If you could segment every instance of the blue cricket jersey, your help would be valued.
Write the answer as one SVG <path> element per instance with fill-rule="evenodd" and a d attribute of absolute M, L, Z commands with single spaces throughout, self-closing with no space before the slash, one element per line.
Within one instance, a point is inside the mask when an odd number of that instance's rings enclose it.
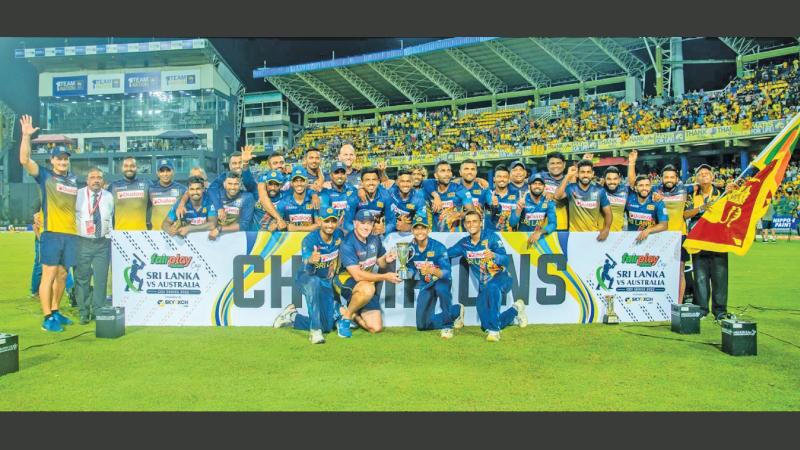
<path fill-rule="evenodd" d="M 322 238 L 320 230 L 316 230 L 308 234 L 303 240 L 301 246 L 301 253 L 305 272 L 323 279 L 331 280 L 334 277 L 338 268 L 339 254 L 339 250 L 344 238 L 343 232 L 337 228 L 332 235 L 332 239 L 330 243 L 325 242 Z M 316 249 L 320 254 L 320 261 L 315 264 L 308 263 L 308 260 Z"/>
<path fill-rule="evenodd" d="M 652 193 L 647 197 L 643 203 L 640 202 L 637 194 L 631 193 L 627 201 L 625 210 L 628 216 L 628 222 L 627 231 L 640 231 L 648 228 L 658 223 L 668 223 L 668 217 L 666 207 L 662 201 L 655 202 L 652 198 Z"/>
<path fill-rule="evenodd" d="M 469 265 L 470 272 L 478 281 L 480 289 L 492 279 L 505 271 L 510 259 L 499 237 L 495 232 L 487 230 L 482 230 L 480 238 L 477 245 L 473 244 L 469 235 L 466 236 L 460 240 L 452 247 L 448 248 L 448 257 L 453 258 L 458 257 L 462 257 L 466 259 Z M 491 250 L 494 254 L 493 258 L 486 257 L 486 250 Z"/>
<path fill-rule="evenodd" d="M 555 206 L 556 201 L 548 200 L 543 193 L 536 202 L 530 194 L 526 198 L 524 207 L 521 211 L 515 210 L 511 217 L 512 226 L 516 226 L 518 231 L 531 232 L 542 229 L 545 235 L 555 231 L 557 222 Z"/>
<path fill-rule="evenodd" d="M 451 280 L 451 269 L 450 258 L 446 247 L 440 242 L 432 238 L 428 238 L 425 250 L 421 251 L 416 241 L 412 239 L 411 246 L 413 251 L 413 255 L 407 263 L 407 267 L 411 270 L 413 277 L 417 282 L 416 288 L 424 289 L 434 284 L 439 279 Z M 436 278 L 431 275 L 421 276 L 420 269 L 424 266 L 430 266 L 441 270 L 442 274 L 441 278 Z"/>

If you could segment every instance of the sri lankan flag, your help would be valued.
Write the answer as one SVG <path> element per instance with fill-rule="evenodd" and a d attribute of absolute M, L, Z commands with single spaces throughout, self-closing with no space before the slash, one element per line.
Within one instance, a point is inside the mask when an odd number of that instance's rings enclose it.
<path fill-rule="evenodd" d="M 751 163 L 741 176 L 738 188 L 722 196 L 710 206 L 688 234 L 684 246 L 689 253 L 696 253 L 702 250 L 721 252 L 732 252 L 740 256 L 746 254 L 753 242 L 757 222 L 762 218 L 773 198 L 778 187 L 782 181 L 800 133 L 800 113 L 791 119 L 784 128 Z"/>

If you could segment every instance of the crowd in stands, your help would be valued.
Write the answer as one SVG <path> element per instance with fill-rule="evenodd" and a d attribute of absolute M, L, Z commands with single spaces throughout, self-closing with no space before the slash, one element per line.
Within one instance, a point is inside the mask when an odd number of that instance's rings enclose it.
<path fill-rule="evenodd" d="M 627 139 L 632 136 L 740 124 L 746 128 L 757 122 L 785 118 L 800 110 L 800 92 L 799 63 L 796 59 L 778 64 L 767 65 L 731 81 L 725 88 L 715 92 L 693 91 L 676 98 L 645 97 L 632 103 L 607 95 L 578 99 L 572 103 L 566 99 L 554 104 L 550 113 L 543 116 L 534 116 L 532 101 L 517 108 L 471 114 L 458 114 L 450 109 L 386 114 L 377 121 L 316 127 L 306 132 L 288 156 L 287 160 L 297 160 L 309 146 L 322 150 L 324 156 L 334 155 L 343 142 L 350 142 L 356 147 L 362 160 L 401 155 L 412 157 L 453 152 L 490 150 L 507 151 L 526 149 L 544 152 L 545 146 L 563 142 L 582 142 L 612 138 Z"/>

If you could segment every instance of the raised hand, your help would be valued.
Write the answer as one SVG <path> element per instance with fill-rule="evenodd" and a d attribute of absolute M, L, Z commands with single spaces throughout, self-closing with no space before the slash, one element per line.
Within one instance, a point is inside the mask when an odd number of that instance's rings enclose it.
<path fill-rule="evenodd" d="M 576 165 L 572 165 L 574 166 L 569 167 L 566 175 L 570 180 L 574 180 L 577 177 L 578 169 Z"/>
<path fill-rule="evenodd" d="M 630 163 L 634 163 L 637 161 L 638 155 L 638 150 L 636 149 L 632 149 L 628 155 L 628 162 Z"/>
<path fill-rule="evenodd" d="M 32 122 L 32 117 L 29 115 L 22 115 L 20 119 L 21 128 L 22 136 L 25 137 L 29 137 L 36 133 L 41 128 L 37 127 L 33 127 Z"/>
<path fill-rule="evenodd" d="M 241 148 L 241 158 L 243 163 L 247 163 L 252 159 L 252 155 L 254 148 L 254 146 L 250 145 L 246 145 L 242 147 Z"/>

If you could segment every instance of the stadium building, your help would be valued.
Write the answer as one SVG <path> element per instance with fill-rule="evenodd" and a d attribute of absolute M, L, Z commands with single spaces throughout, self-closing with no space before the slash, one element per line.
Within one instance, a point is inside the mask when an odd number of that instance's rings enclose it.
<path fill-rule="evenodd" d="M 265 92 L 246 93 L 244 97 L 244 113 L 243 126 L 245 130 L 245 144 L 254 146 L 254 152 L 268 154 L 274 151 L 285 152 L 293 147 L 295 134 L 302 130 L 299 120 L 291 121 L 290 106 L 288 99 L 279 92 L 275 91 Z"/>
<path fill-rule="evenodd" d="M 297 137 L 290 159 L 299 159 L 304 148 L 315 147 L 332 156 L 344 140 L 355 143 L 361 165 L 384 158 L 391 166 L 421 164 L 431 167 L 441 158 L 456 163 L 467 158 L 479 159 L 484 168 L 495 162 L 521 159 L 543 168 L 543 155 L 557 150 L 576 158 L 587 151 L 601 156 L 600 165 L 622 164 L 628 149 L 651 150 L 641 153 L 640 162 L 668 160 L 682 169 L 685 178 L 693 165 L 712 157 L 714 164 L 731 164 L 744 168 L 751 153 L 756 151 L 785 124 L 785 114 L 756 117 L 746 125 L 737 122 L 727 126 L 691 125 L 665 132 L 636 132 L 620 135 L 600 129 L 580 136 L 546 136 L 529 139 L 529 128 L 543 129 L 559 120 L 578 117 L 587 104 L 605 102 L 638 106 L 644 103 L 655 109 L 687 99 L 694 101 L 697 93 L 685 91 L 684 70 L 688 65 L 729 63 L 736 68 L 737 79 L 753 79 L 758 71 L 751 70 L 762 60 L 796 56 L 800 50 L 795 39 L 719 38 L 722 51 L 701 60 L 683 58 L 683 47 L 687 41 L 706 38 L 662 38 L 644 37 L 622 38 L 524 38 L 460 37 L 381 52 L 281 67 L 261 67 L 253 69 L 253 76 L 271 83 L 304 113 L 305 132 Z M 735 81 L 721 80 L 715 90 L 700 93 L 701 98 L 720 99 L 736 94 Z M 491 133 L 506 134 L 512 138 L 477 140 L 472 136 Z M 754 90 L 786 89 L 758 82 Z M 643 96 L 648 87 L 655 95 Z"/>
<path fill-rule="evenodd" d="M 121 164 L 124 157 L 135 156 L 140 173 L 146 177 L 154 175 L 156 159 L 167 158 L 173 161 L 177 180 L 186 178 L 194 166 L 202 166 L 211 178 L 221 170 L 225 155 L 233 151 L 237 144 L 242 123 L 244 85 L 207 39 L 193 39 L 137 43 L 17 49 L 15 56 L 29 61 L 39 72 L 40 115 L 34 123 L 42 129 L 33 141 L 33 158 L 42 164 L 49 159 L 48 148 L 60 143 L 72 148 L 71 170 L 82 180 L 91 166 L 100 167 L 110 180 L 121 177 Z M 26 197 L 27 191 L 37 192 L 32 179 L 25 175 L 23 184 L 30 183 L 20 194 Z"/>

